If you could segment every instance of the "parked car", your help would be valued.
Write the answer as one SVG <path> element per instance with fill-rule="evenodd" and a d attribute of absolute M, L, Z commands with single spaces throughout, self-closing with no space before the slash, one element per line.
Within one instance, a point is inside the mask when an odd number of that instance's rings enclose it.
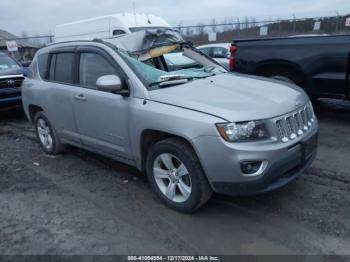
<path fill-rule="evenodd" d="M 19 63 L 6 54 L 0 52 L 0 108 L 17 105 L 21 105 L 21 96 L 20 87 L 24 79 L 23 69 Z"/>
<path fill-rule="evenodd" d="M 156 15 L 140 13 L 133 14 L 129 13 L 122 13 L 118 14 L 115 14 L 82 20 L 59 25 L 55 27 L 55 42 L 79 40 L 107 39 L 134 32 L 147 29 L 164 28 L 170 28 L 171 26 L 162 18 Z"/>
<path fill-rule="evenodd" d="M 173 53 L 168 53 L 164 55 L 165 60 L 169 71 L 173 71 L 190 68 L 200 67 L 200 65 L 196 62 L 191 59 L 190 59 L 185 56 L 184 56 L 182 52 L 175 52 Z"/>
<path fill-rule="evenodd" d="M 115 42 L 97 41 L 78 41 L 53 44 L 38 51 L 31 66 L 33 73 L 23 84 L 23 106 L 28 118 L 34 125 L 40 146 L 48 154 L 57 154 L 63 151 L 66 145 L 71 145 L 95 152 L 136 167 L 147 174 L 151 187 L 162 201 L 175 210 L 188 213 L 196 210 L 208 201 L 213 192 L 231 195 L 255 194 L 274 190 L 291 182 L 309 167 L 316 155 L 318 124 L 309 99 L 303 90 L 294 85 L 275 80 L 231 73 L 187 43 L 174 31 L 169 41 L 165 39 L 159 30 L 153 33 L 149 31 L 126 35 L 124 44 L 132 41 L 133 45 L 119 45 Z M 204 67 L 167 72 L 161 52 L 166 44 L 179 46 L 185 55 Z M 139 60 L 143 52 L 160 55 L 144 61 Z"/>
<path fill-rule="evenodd" d="M 231 43 L 215 43 L 217 44 L 213 44 L 198 46 L 197 48 L 201 51 L 215 60 L 227 68 L 229 68 L 230 51 Z"/>
<path fill-rule="evenodd" d="M 327 97 L 331 98 L 350 99 L 350 88 L 348 75 L 350 63 L 350 35 L 340 35 L 338 36 L 309 36 L 267 39 L 241 40 L 234 41 L 231 48 L 230 69 L 242 73 L 270 77 L 291 82 L 303 87 L 312 98 Z"/>

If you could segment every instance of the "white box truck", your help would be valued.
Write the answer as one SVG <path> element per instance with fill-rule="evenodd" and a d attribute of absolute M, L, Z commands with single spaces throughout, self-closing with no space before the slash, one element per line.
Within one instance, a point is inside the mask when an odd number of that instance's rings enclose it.
<path fill-rule="evenodd" d="M 171 26 L 162 18 L 156 15 L 140 13 L 123 13 L 121 14 L 115 14 L 104 16 L 58 25 L 55 28 L 55 42 L 71 41 L 78 40 L 108 39 L 114 38 L 124 34 L 135 32 L 146 29 L 165 28 L 170 28 Z"/>

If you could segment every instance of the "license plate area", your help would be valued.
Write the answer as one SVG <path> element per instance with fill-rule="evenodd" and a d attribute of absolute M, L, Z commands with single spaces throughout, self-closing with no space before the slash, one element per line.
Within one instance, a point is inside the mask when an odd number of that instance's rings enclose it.
<path fill-rule="evenodd" d="M 301 143 L 302 153 L 302 158 L 303 162 L 307 161 L 310 158 L 317 147 L 318 141 L 318 136 L 317 134 L 313 136 L 313 137 L 306 141 L 304 141 Z"/>

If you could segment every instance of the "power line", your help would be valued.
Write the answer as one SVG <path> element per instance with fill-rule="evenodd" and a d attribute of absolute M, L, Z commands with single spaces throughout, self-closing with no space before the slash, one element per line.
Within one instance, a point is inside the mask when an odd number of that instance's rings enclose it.
<path fill-rule="evenodd" d="M 336 18 L 339 16 L 330 16 L 316 17 L 300 18 L 296 18 L 294 14 L 293 17 L 293 19 L 284 19 L 268 20 L 256 21 L 253 23 L 258 24 L 264 24 L 279 23 L 285 21 L 298 21 L 311 20 L 328 19 L 332 18 Z M 180 25 L 175 27 L 176 28 L 182 29 L 191 28 L 203 27 L 220 26 L 240 25 L 243 25 L 247 23 L 245 22 L 233 22 L 229 23 L 219 23 L 214 25 L 212 24 L 204 24 L 190 25 L 184 26 Z"/>

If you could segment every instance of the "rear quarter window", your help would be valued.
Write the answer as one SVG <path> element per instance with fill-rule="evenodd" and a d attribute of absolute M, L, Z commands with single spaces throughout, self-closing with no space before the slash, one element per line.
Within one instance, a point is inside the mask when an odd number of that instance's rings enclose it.
<path fill-rule="evenodd" d="M 37 61 L 38 65 L 38 69 L 40 77 L 43 79 L 47 80 L 48 76 L 48 62 L 49 54 L 41 54 L 43 55 L 39 55 Z"/>

